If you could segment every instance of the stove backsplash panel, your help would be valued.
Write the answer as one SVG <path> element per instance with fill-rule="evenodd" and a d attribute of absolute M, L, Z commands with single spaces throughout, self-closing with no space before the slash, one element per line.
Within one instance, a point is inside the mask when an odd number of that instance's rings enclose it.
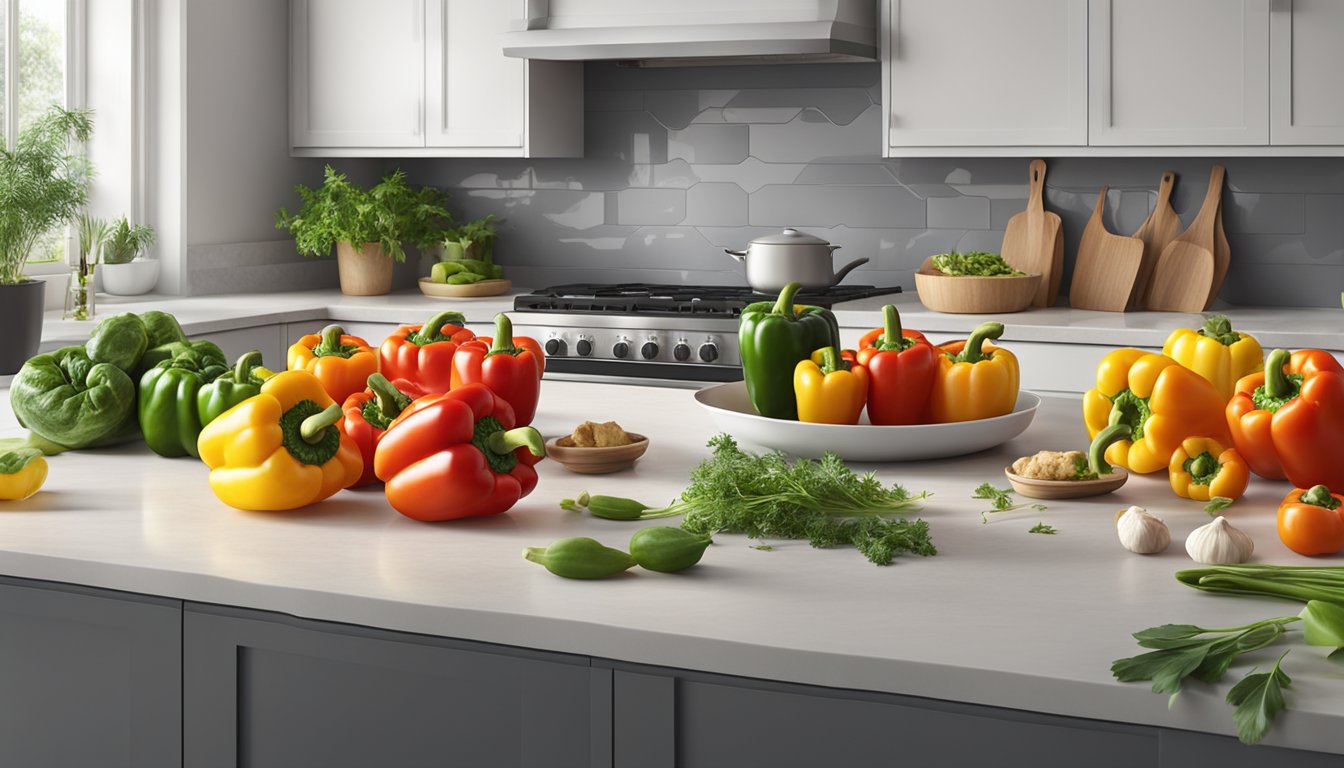
<path fill-rule="evenodd" d="M 740 265 L 721 252 L 787 226 L 798 226 L 840 245 L 837 264 L 865 255 L 872 260 L 847 281 L 913 288 L 913 270 L 930 254 L 949 250 L 998 249 L 1008 218 L 1025 207 L 1027 159 L 881 159 L 880 70 L 876 64 L 755 66 L 679 69 L 624 69 L 599 61 L 586 69 L 586 157 L 579 159 L 482 159 L 388 160 L 388 167 L 403 166 L 415 182 L 439 185 L 451 191 L 454 208 L 470 218 L 493 213 L 506 219 L 497 253 L 517 284 L 538 286 L 587 280 L 720 284 L 744 284 Z M 1224 219 L 1234 259 L 1222 297 L 1231 303 L 1336 306 L 1344 283 L 1344 158 L 1223 158 L 1229 180 Z M 1202 199 L 1212 158 L 1050 158 L 1046 206 L 1063 216 L 1068 266 L 1101 185 L 1110 185 L 1106 222 L 1112 232 L 1133 232 L 1152 209 L 1158 177 L 1167 168 L 1179 174 L 1172 205 L 1188 224 Z M 967 104 L 966 120 L 993 119 Z"/>

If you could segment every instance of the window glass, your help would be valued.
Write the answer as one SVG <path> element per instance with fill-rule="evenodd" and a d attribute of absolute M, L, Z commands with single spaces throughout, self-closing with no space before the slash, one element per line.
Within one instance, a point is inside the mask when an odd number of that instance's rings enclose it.
<path fill-rule="evenodd" d="M 65 106 L 65 60 L 66 0 L 19 0 L 19 41 L 17 106 L 20 131 L 54 104 Z"/>

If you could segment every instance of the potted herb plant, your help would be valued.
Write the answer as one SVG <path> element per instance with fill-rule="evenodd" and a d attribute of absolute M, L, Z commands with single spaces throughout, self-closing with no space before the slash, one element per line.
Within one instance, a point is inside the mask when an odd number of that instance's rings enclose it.
<path fill-rule="evenodd" d="M 99 269 L 101 286 L 105 292 L 114 295 L 139 295 L 149 292 L 156 285 L 159 271 L 159 263 L 156 259 L 144 258 L 146 251 L 155 241 L 154 229 L 146 225 L 130 223 L 124 215 L 108 229 L 102 249 L 101 265 Z"/>
<path fill-rule="evenodd" d="M 23 130 L 12 148 L 0 143 L 0 326 L 6 329 L 6 342 L 0 345 L 0 374 L 15 373 L 28 358 L 35 355 L 40 345 L 45 288 L 43 282 L 30 279 L 22 272 L 31 252 L 45 234 L 69 224 L 87 201 L 90 166 L 84 157 L 72 151 L 72 145 L 88 141 L 93 127 L 89 111 L 69 111 L 54 107 Z"/>
<path fill-rule="evenodd" d="M 276 227 L 292 232 L 300 253 L 317 257 L 327 256 L 336 248 L 341 289 L 347 295 L 378 295 L 390 292 L 393 262 L 405 262 L 404 242 L 423 242 L 429 227 L 437 222 L 452 221 L 445 205 L 448 195 L 433 187 L 412 188 L 406 181 L 405 173 L 399 169 L 388 174 L 377 184 L 366 190 L 348 180 L 347 176 L 327 165 L 323 184 L 314 190 L 300 184 L 295 188 L 302 201 L 301 209 L 292 214 L 283 207 L 276 213 Z"/>

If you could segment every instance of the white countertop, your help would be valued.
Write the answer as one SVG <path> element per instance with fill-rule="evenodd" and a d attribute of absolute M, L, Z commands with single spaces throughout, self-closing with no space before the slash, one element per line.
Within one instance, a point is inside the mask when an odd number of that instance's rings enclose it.
<path fill-rule="evenodd" d="M 1140 652 L 1128 634 L 1164 622 L 1227 626 L 1300 611 L 1295 603 L 1208 596 L 1176 583 L 1173 572 L 1190 566 L 1181 542 L 1207 518 L 1197 503 L 1174 498 L 1162 477 L 1136 477 L 1112 497 L 1049 503 L 1049 510 L 1012 513 L 983 526 L 971 489 L 985 480 L 1004 486 L 1002 468 L 1019 454 L 1084 443 L 1076 398 L 1047 397 L 1028 432 L 1001 448 L 953 461 L 874 466 L 883 480 L 934 493 L 923 511 L 940 554 L 877 568 L 851 549 L 815 550 L 803 542 L 773 542 L 774 552 L 753 550 L 743 536 L 719 535 L 699 566 L 679 576 L 639 571 L 603 582 L 565 581 L 520 558 L 522 548 L 582 534 L 622 547 L 638 526 L 561 511 L 556 502 L 586 490 L 662 502 L 676 497 L 716 428 L 684 390 L 546 381 L 537 426 L 547 437 L 566 432 L 582 419 L 613 419 L 652 438 L 650 450 L 633 471 L 603 477 L 575 476 L 553 462 L 541 462 L 539 488 L 505 516 L 443 524 L 418 523 L 394 513 L 378 490 L 347 491 L 309 509 L 287 513 L 245 513 L 225 507 L 210 492 L 201 462 L 156 458 L 141 445 L 53 457 L 46 490 L 26 502 L 7 504 L 0 515 L 0 573 L 288 613 L 298 616 L 734 675 L 904 694 L 1101 719 L 1234 734 L 1232 710 L 1221 698 L 1248 667 L 1240 662 L 1219 687 L 1192 685 L 1171 708 L 1145 684 L 1117 684 L 1108 672 L 1111 660 Z M 1293 679 L 1288 711 L 1274 727 L 1266 743 L 1344 753 L 1344 676 L 1321 650 L 1295 642 L 1284 666 Z M 1274 531 L 1274 509 L 1285 485 L 1258 480 L 1228 516 L 1256 540 L 1256 562 L 1307 563 L 1282 546 Z M 1173 544 L 1162 556 L 1133 556 L 1116 542 L 1112 514 L 1135 502 L 1167 518 Z M 0 436 L 19 434 L 8 408 L 0 406 Z M 1040 520 L 1059 529 L 1054 537 L 1026 532 Z M 1282 652 L 1276 645 L 1252 656 L 1260 664 Z"/>
<path fill-rule="evenodd" d="M 463 312 L 470 323 L 489 325 L 497 312 L 512 310 L 514 296 L 526 288 L 496 297 L 447 300 L 427 297 L 414 290 L 373 297 L 347 296 L 335 291 L 183 297 L 168 296 L 112 297 L 99 295 L 99 314 L 158 309 L 174 313 L 190 334 L 201 334 L 254 325 L 328 320 L 396 323 L 419 322 L 436 311 L 448 308 Z M 896 303 L 905 326 L 933 334 L 936 339 L 965 334 L 985 319 L 997 319 L 1006 325 L 1004 340 L 1118 346 L 1160 347 L 1172 329 L 1201 326 L 1201 315 L 1163 312 L 1114 313 L 1074 309 L 1064 306 L 993 316 L 944 314 L 926 310 L 913 292 L 841 303 L 834 310 L 841 327 L 864 330 L 881 324 L 880 309 L 884 303 Z M 1267 350 L 1273 347 L 1315 347 L 1344 352 L 1344 310 L 1323 308 L 1224 307 L 1219 310 L 1230 316 L 1235 329 L 1255 335 Z M 80 343 L 87 338 L 91 323 L 61 320 L 59 310 L 46 313 L 43 334 L 44 349 L 59 343 Z"/>

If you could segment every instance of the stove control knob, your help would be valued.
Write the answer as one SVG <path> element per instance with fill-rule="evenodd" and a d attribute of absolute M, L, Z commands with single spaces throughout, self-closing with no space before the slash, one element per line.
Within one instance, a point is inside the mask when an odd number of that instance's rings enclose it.
<path fill-rule="evenodd" d="M 546 340 L 544 347 L 545 352 L 547 356 L 564 356 L 566 353 L 566 344 L 564 340 L 559 338 L 551 338 Z"/>
<path fill-rule="evenodd" d="M 629 354 L 629 344 L 625 340 L 616 342 L 612 349 L 613 356 L 618 359 L 625 359 Z"/>
<path fill-rule="evenodd" d="M 647 341 L 642 345 L 640 353 L 643 358 L 647 360 L 651 360 L 657 357 L 659 353 L 659 345 L 654 341 Z"/>
<path fill-rule="evenodd" d="M 676 360 L 680 362 L 686 362 L 691 357 L 691 350 L 688 344 L 684 341 L 680 341 L 674 346 L 673 355 Z"/>
<path fill-rule="evenodd" d="M 705 342 L 699 348 L 698 353 L 700 360 L 706 363 L 713 363 L 718 359 L 719 355 L 716 344 L 712 342 Z"/>
<path fill-rule="evenodd" d="M 586 338 L 582 338 L 576 342 L 576 351 L 579 356 L 588 357 L 592 352 L 592 341 Z"/>

